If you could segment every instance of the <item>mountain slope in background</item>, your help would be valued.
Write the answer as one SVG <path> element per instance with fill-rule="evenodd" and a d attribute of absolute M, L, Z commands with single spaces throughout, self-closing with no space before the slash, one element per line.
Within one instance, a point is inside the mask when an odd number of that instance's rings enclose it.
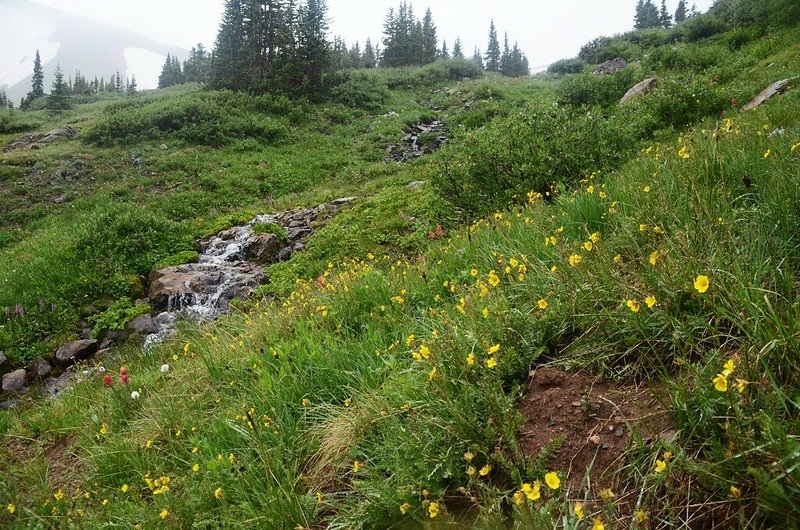
<path fill-rule="evenodd" d="M 56 65 L 60 64 L 66 76 L 74 74 L 75 70 L 80 70 L 87 78 L 106 77 L 117 71 L 127 75 L 135 74 L 140 87 L 149 88 L 155 87 L 161 66 L 167 53 L 185 54 L 187 50 L 160 43 L 131 31 L 51 8 L 26 0 L 0 0 L 0 18 L 3 22 L 4 29 L 0 34 L 0 87 L 5 86 L 9 97 L 16 102 L 29 91 L 35 53 L 39 48 L 44 63 L 45 81 L 45 91 L 48 91 Z"/>

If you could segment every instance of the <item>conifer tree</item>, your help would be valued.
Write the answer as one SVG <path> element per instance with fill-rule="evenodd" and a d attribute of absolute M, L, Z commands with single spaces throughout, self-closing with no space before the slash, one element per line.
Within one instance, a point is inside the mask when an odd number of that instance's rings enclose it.
<path fill-rule="evenodd" d="M 475 46 L 473 55 L 471 59 L 470 60 L 481 68 L 481 69 L 485 68 L 483 57 L 481 51 L 477 46 L 476 48 Z"/>
<path fill-rule="evenodd" d="M 435 61 L 437 57 L 438 47 L 437 29 L 434 24 L 431 10 L 428 7 L 422 22 L 422 50 L 420 64 L 427 64 Z"/>
<path fill-rule="evenodd" d="M 128 96 L 135 96 L 138 92 L 138 87 L 135 75 L 132 75 L 127 87 L 126 94 Z"/>
<path fill-rule="evenodd" d="M 325 0 L 308 0 L 299 8 L 298 25 L 298 56 L 304 79 L 303 93 L 310 99 L 318 99 L 324 91 L 323 75 L 329 60 L 330 47 L 327 38 L 328 29 L 327 4 Z"/>
<path fill-rule="evenodd" d="M 661 26 L 667 29 L 672 28 L 672 17 L 667 9 L 666 0 L 661 0 L 661 7 L 659 15 L 659 21 Z"/>
<path fill-rule="evenodd" d="M 362 60 L 363 67 L 369 69 L 377 67 L 377 54 L 375 49 L 373 46 L 371 39 L 368 38 L 366 42 Z"/>
<path fill-rule="evenodd" d="M 183 64 L 183 78 L 186 83 L 197 83 L 204 84 L 208 82 L 210 56 L 201 42 L 190 50 L 189 58 Z"/>
<path fill-rule="evenodd" d="M 485 67 L 488 72 L 499 72 L 500 68 L 501 52 L 496 29 L 493 19 L 490 25 L 489 40 L 486 55 L 486 60 Z"/>
<path fill-rule="evenodd" d="M 661 21 L 658 9 L 652 0 L 638 0 L 635 16 L 635 29 L 646 29 L 661 26 Z"/>
<path fill-rule="evenodd" d="M 350 49 L 348 53 L 349 57 L 349 61 L 352 68 L 358 69 L 363 68 L 361 48 L 359 42 L 356 42 Z"/>
<path fill-rule="evenodd" d="M 246 75 L 247 71 L 247 64 L 245 51 L 244 28 L 244 17 L 242 0 L 226 0 L 222 21 L 217 37 L 211 64 L 210 75 L 210 85 L 214 88 L 244 89 L 247 85 Z"/>
<path fill-rule="evenodd" d="M 687 18 L 687 5 L 685 0 L 679 0 L 676 11 L 675 10 L 674 20 L 675 24 L 683 23 Z"/>
<path fill-rule="evenodd" d="M 39 50 L 36 51 L 34 66 L 34 71 L 32 79 L 32 89 L 30 93 L 33 99 L 45 96 L 43 88 L 44 82 L 44 75 Z"/>
<path fill-rule="evenodd" d="M 69 109 L 71 107 L 69 99 L 69 89 L 67 84 L 64 80 L 63 72 L 61 70 L 60 65 L 57 65 L 52 86 L 51 91 L 47 99 L 46 105 L 47 109 L 53 112 L 62 112 Z"/>
<path fill-rule="evenodd" d="M 445 60 L 450 58 L 450 54 L 448 48 L 446 40 L 443 40 L 442 48 L 440 52 L 439 53 L 440 58 Z"/>
<path fill-rule="evenodd" d="M 461 37 L 457 38 L 454 44 L 453 53 L 453 57 L 459 59 L 463 59 L 464 55 L 460 38 Z"/>
<path fill-rule="evenodd" d="M 501 55 L 500 64 L 500 71 L 502 75 L 507 76 L 511 76 L 511 50 L 509 44 L 508 32 L 504 33 L 504 43 L 503 50 Z"/>

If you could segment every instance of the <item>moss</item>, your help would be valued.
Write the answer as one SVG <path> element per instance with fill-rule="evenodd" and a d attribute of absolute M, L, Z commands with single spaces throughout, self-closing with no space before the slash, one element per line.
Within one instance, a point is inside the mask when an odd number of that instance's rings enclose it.
<path fill-rule="evenodd" d="M 158 270 L 169 267 L 192 263 L 196 263 L 199 259 L 199 253 L 195 251 L 183 251 L 172 255 L 160 261 L 154 266 L 154 270 Z"/>

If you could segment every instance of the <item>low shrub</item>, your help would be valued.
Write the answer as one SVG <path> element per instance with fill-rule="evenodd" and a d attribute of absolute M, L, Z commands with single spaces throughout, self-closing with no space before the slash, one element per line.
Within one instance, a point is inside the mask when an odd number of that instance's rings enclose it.
<path fill-rule="evenodd" d="M 629 67 L 615 74 L 599 76 L 587 73 L 566 78 L 559 85 L 557 89 L 559 103 L 570 105 L 575 107 L 600 105 L 605 106 L 618 102 L 628 89 L 638 81 L 636 68 Z"/>
<path fill-rule="evenodd" d="M 288 234 L 286 229 L 280 224 L 268 222 L 261 223 L 256 223 L 253 227 L 253 233 L 258 234 L 272 234 L 278 237 L 279 240 L 285 244 L 288 244 Z"/>
<path fill-rule="evenodd" d="M 93 326 L 92 336 L 96 338 L 101 336 L 108 331 L 124 329 L 126 325 L 137 317 L 150 313 L 152 308 L 146 304 L 133 304 L 130 298 L 124 297 L 116 302 L 107 310 L 89 319 Z"/>
<path fill-rule="evenodd" d="M 372 111 L 378 111 L 385 105 L 389 98 L 390 94 L 386 83 L 375 76 L 360 72 L 355 72 L 350 75 L 348 79 L 332 89 L 331 99 L 336 102 L 354 108 Z"/>
<path fill-rule="evenodd" d="M 158 270 L 170 267 L 193 263 L 197 263 L 199 259 L 199 253 L 196 251 L 183 251 L 171 255 L 159 261 L 153 266 L 153 270 Z"/>
<path fill-rule="evenodd" d="M 40 123 L 27 116 L 21 114 L 12 110 L 5 112 L 0 111 L 0 134 L 9 134 L 26 132 L 34 130 L 40 127 Z"/>
<path fill-rule="evenodd" d="M 653 92 L 646 97 L 640 98 L 637 104 L 632 106 L 631 112 L 640 114 L 642 120 L 652 120 L 652 125 L 645 128 L 649 134 L 658 129 L 675 128 L 682 128 L 698 121 L 705 117 L 718 115 L 724 110 L 730 107 L 731 98 L 723 88 L 706 79 L 696 77 L 689 79 L 679 79 L 671 78 L 662 80 Z"/>
<path fill-rule="evenodd" d="M 731 57 L 730 51 L 725 47 L 717 45 L 708 45 L 681 44 L 673 46 L 663 46 L 653 51 L 644 62 L 646 70 L 677 70 L 702 71 L 727 62 Z"/>
<path fill-rule="evenodd" d="M 578 58 L 571 59 L 564 59 L 557 61 L 549 66 L 547 71 L 552 74 L 560 75 L 581 73 L 585 69 L 586 65 L 582 59 Z"/>

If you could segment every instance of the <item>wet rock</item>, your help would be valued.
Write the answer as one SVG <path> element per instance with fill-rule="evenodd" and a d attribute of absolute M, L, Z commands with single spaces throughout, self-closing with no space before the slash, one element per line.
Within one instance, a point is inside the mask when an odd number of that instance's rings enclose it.
<path fill-rule="evenodd" d="M 47 380 L 44 385 L 42 390 L 45 396 L 52 398 L 60 397 L 71 385 L 76 376 L 74 372 L 70 371 L 66 371 L 57 377 Z"/>
<path fill-rule="evenodd" d="M 761 105 L 775 96 L 783 93 L 788 89 L 792 79 L 785 79 L 780 81 L 775 82 L 760 93 L 742 108 L 743 111 L 751 110 Z"/>
<path fill-rule="evenodd" d="M 281 240 L 275 234 L 267 233 L 262 234 L 255 234 L 248 239 L 243 247 L 246 260 L 254 262 L 263 265 L 274 263 L 278 261 L 278 255 L 283 247 Z"/>
<path fill-rule="evenodd" d="M 63 368 L 71 365 L 76 362 L 88 359 L 92 357 L 97 352 L 99 344 L 97 340 L 86 339 L 76 341 L 60 346 L 57 350 L 54 357 L 57 365 Z"/>
<path fill-rule="evenodd" d="M 658 84 L 658 78 L 652 77 L 646 79 L 635 85 L 635 86 L 628 90 L 619 103 L 621 104 L 625 104 L 636 98 L 649 94 Z"/>
<path fill-rule="evenodd" d="M 407 162 L 424 155 L 432 153 L 447 141 L 446 130 L 443 122 L 436 120 L 429 123 L 421 123 L 406 129 L 400 144 L 387 146 L 385 159 L 386 162 Z"/>
<path fill-rule="evenodd" d="M 44 379 L 52 373 L 52 367 L 48 361 L 42 358 L 37 358 L 32 364 L 30 372 L 33 377 L 39 380 Z"/>
<path fill-rule="evenodd" d="M 628 62 L 621 58 L 615 58 L 615 59 L 603 62 L 595 67 L 593 71 L 593 74 L 598 76 L 603 75 L 608 75 L 617 73 L 622 70 L 628 66 Z"/>
<path fill-rule="evenodd" d="M 152 317 L 150 314 L 145 314 L 137 317 L 126 325 L 126 329 L 134 334 L 145 335 L 156 333 L 157 329 Z"/>
<path fill-rule="evenodd" d="M 249 297 L 257 287 L 265 282 L 267 277 L 263 269 L 248 263 L 198 263 L 166 268 L 152 274 L 149 296 L 152 305 L 159 309 L 179 310 L 187 306 L 194 305 L 200 306 L 235 299 L 243 299 Z"/>
<path fill-rule="evenodd" d="M 2 388 L 3 392 L 10 393 L 22 391 L 25 387 L 26 373 L 26 369 L 20 369 L 13 372 L 6 374 L 2 377 Z"/>
<path fill-rule="evenodd" d="M 352 202 L 358 199 L 356 198 L 358 197 L 343 197 L 345 198 L 341 198 L 333 200 L 330 204 L 333 206 L 341 206 Z"/>

